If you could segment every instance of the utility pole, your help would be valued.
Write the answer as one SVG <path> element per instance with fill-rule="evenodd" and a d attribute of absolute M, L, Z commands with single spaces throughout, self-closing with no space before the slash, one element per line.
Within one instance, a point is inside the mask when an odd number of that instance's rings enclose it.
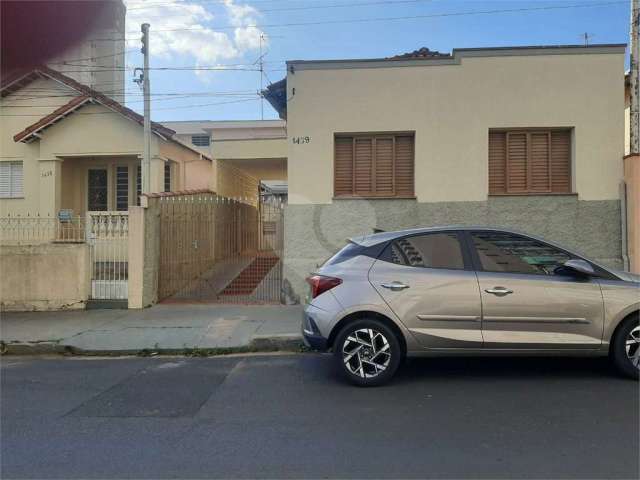
<path fill-rule="evenodd" d="M 142 176 L 141 189 L 142 193 L 150 193 L 150 167 L 151 145 L 151 130 L 150 107 L 150 89 L 149 66 L 149 30 L 150 26 L 147 22 L 141 25 L 142 37 L 141 39 L 142 43 L 141 53 L 143 53 L 144 58 L 143 79 L 144 115 L 144 122 L 143 155 L 141 167 Z"/>
<path fill-rule="evenodd" d="M 639 78 L 640 45 L 639 38 L 640 6 L 640 0 L 631 0 L 631 7 L 630 44 L 630 140 L 630 154 L 636 154 L 640 153 L 640 101 Z"/>
<path fill-rule="evenodd" d="M 261 120 L 264 120 L 264 105 L 263 84 L 264 68 L 262 48 L 264 36 L 264 34 L 260 33 L 259 43 L 260 47 L 259 65 L 260 75 L 260 90 L 259 92 L 261 100 Z"/>

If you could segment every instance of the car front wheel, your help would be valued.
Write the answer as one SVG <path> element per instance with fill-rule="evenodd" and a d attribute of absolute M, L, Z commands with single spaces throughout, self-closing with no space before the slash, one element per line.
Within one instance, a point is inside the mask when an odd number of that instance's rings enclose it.
<path fill-rule="evenodd" d="M 640 375 L 640 317 L 635 315 L 624 322 L 616 332 L 612 341 L 610 355 L 615 365 L 621 373 L 633 378 L 638 379 Z"/>
<path fill-rule="evenodd" d="M 381 321 L 374 319 L 361 319 L 348 324 L 338 334 L 333 347 L 335 359 L 339 370 L 347 380 L 359 386 L 375 386 L 384 384 L 392 378 L 401 363 L 403 352 L 399 340 L 394 332 Z"/>

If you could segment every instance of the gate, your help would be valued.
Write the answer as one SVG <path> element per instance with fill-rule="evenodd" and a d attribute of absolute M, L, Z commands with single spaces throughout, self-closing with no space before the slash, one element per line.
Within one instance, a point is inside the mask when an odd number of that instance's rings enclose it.
<path fill-rule="evenodd" d="M 281 202 L 259 202 L 257 198 L 233 199 L 210 193 L 192 194 L 169 194 L 158 198 L 160 218 L 160 259 L 158 292 L 159 300 L 167 302 L 241 303 L 280 303 L 282 277 L 283 211 Z"/>
<path fill-rule="evenodd" d="M 126 300 L 128 296 L 128 212 L 114 211 L 91 211 L 87 213 L 86 226 L 86 241 L 89 246 L 91 273 L 91 285 L 90 300 Z"/>

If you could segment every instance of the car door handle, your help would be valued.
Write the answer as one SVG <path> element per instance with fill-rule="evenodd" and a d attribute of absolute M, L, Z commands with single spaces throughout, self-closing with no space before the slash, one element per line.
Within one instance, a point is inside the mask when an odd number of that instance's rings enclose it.
<path fill-rule="evenodd" d="M 496 295 L 497 296 L 505 296 L 514 293 L 512 292 L 514 291 L 504 287 L 501 287 L 497 286 L 499 287 L 488 288 L 490 289 L 485 289 L 485 292 Z"/>
<path fill-rule="evenodd" d="M 384 288 L 385 288 L 389 289 L 393 291 L 398 291 L 409 288 L 409 285 L 404 284 L 400 282 L 392 282 L 390 283 L 383 283 L 380 285 Z"/>

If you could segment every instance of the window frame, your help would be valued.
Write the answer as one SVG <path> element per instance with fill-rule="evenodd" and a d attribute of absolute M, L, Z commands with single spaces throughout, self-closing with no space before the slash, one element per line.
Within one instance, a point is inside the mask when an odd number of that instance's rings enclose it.
<path fill-rule="evenodd" d="M 497 196 L 530 196 L 567 195 L 578 195 L 575 191 L 574 176 L 574 149 L 575 127 L 512 127 L 489 128 L 487 134 L 487 193 L 489 197 Z M 568 133 L 569 137 L 568 179 L 569 187 L 568 191 L 556 192 L 552 191 L 552 181 L 551 168 L 549 168 L 549 190 L 536 190 L 531 188 L 531 169 L 530 165 L 531 147 L 531 134 L 538 134 L 547 133 L 549 137 L 549 164 L 551 161 L 551 138 L 553 133 Z M 515 134 L 525 134 L 527 139 L 526 174 L 527 189 L 509 191 L 509 136 Z M 492 133 L 499 133 L 505 135 L 505 169 L 504 173 L 505 183 L 505 192 L 490 192 L 490 176 L 489 165 L 490 137 Z"/>
<path fill-rule="evenodd" d="M 577 259 L 585 261 L 593 267 L 597 278 L 611 280 L 620 280 L 616 276 L 587 259 L 556 245 L 544 241 L 526 234 L 496 229 L 486 229 L 484 230 L 465 230 L 464 235 L 466 245 L 470 255 L 474 270 L 478 272 L 502 275 L 515 275 L 520 276 L 525 275 L 532 278 L 550 279 L 551 278 L 563 278 L 569 280 L 575 280 L 576 276 L 560 275 L 545 275 L 536 273 L 514 272 L 503 272 L 484 269 L 472 237 L 472 233 L 484 233 L 491 232 L 517 236 L 526 238 L 539 243 L 545 246 L 558 250 L 567 255 L 572 259 Z"/>
<path fill-rule="evenodd" d="M 376 259 L 396 266 L 414 269 L 429 270 L 467 271 L 474 271 L 474 265 L 472 257 L 467 244 L 467 240 L 463 231 L 455 230 L 440 230 L 436 231 L 433 231 L 414 233 L 407 235 L 400 236 L 386 242 Z M 404 239 L 420 236 L 433 235 L 437 235 L 439 234 L 455 235 L 460 245 L 463 262 L 463 268 L 433 267 L 423 267 L 408 265 L 403 265 L 390 261 L 385 255 L 388 250 L 394 242 Z"/>
<path fill-rule="evenodd" d="M 167 193 L 172 192 L 173 184 L 173 166 L 170 160 L 165 162 L 163 169 L 163 192 Z"/>
<path fill-rule="evenodd" d="M 1 162 L 2 165 L 8 165 L 9 171 L 9 191 L 8 195 L 0 195 L 0 199 L 6 200 L 7 199 L 25 199 L 24 182 L 24 160 L 10 160 L 12 161 Z M 22 178 L 19 190 L 14 191 L 14 182 L 13 167 L 19 167 L 21 171 Z"/>
<path fill-rule="evenodd" d="M 128 164 L 115 164 L 114 167 L 114 207 L 116 211 L 128 211 L 128 207 L 130 206 L 130 192 L 131 188 L 130 181 L 130 170 Z M 119 169 L 126 169 L 126 208 L 120 208 L 119 201 L 118 193 L 119 183 Z"/>
<path fill-rule="evenodd" d="M 334 133 L 333 138 L 333 199 L 416 199 L 415 188 L 415 174 L 416 156 L 415 143 L 416 131 L 377 131 L 375 132 L 344 132 Z M 393 138 L 394 152 L 393 167 L 395 171 L 395 151 L 396 137 L 409 136 L 413 139 L 413 172 L 412 176 L 413 186 L 411 195 L 403 194 L 398 195 L 395 191 L 397 191 L 397 186 L 395 180 L 395 172 L 393 181 L 394 194 L 368 195 L 359 195 L 355 193 L 353 188 L 351 194 L 336 194 L 337 139 L 352 138 L 354 151 L 353 156 L 353 160 L 355 163 L 355 143 L 357 139 L 372 139 L 372 170 L 374 170 L 376 161 L 375 154 L 375 139 L 380 138 Z M 352 182 L 355 186 L 355 165 L 352 171 Z M 372 186 L 377 183 L 375 178 L 372 174 L 371 180 Z"/>

